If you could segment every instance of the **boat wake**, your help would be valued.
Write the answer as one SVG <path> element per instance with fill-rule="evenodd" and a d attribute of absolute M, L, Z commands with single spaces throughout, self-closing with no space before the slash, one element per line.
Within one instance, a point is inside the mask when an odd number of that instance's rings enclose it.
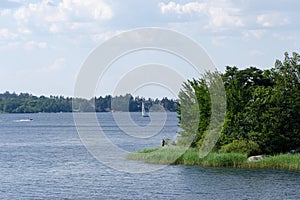
<path fill-rule="evenodd" d="M 30 118 L 28 119 L 13 120 L 15 121 L 13 122 L 30 122 L 34 120 Z"/>

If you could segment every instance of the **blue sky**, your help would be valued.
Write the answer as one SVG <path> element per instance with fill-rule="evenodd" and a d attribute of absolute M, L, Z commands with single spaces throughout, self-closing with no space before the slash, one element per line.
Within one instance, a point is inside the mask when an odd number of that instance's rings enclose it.
<path fill-rule="evenodd" d="M 92 50 L 104 41 L 121 32 L 137 28 L 148 27 L 161 27 L 177 31 L 188 36 L 196 41 L 205 49 L 220 71 L 224 71 L 226 65 L 242 67 L 254 66 L 265 69 L 273 66 L 276 59 L 282 59 L 284 51 L 293 52 L 299 52 L 300 42 L 300 14 L 299 10 L 300 0 L 214 0 L 192 1 L 183 0 L 179 1 L 153 0 L 142 1 L 138 0 L 51 0 L 36 1 L 21 0 L 0 0 L 0 92 L 10 91 L 21 92 L 27 92 L 37 95 L 57 95 L 72 96 L 76 77 L 82 64 Z"/>

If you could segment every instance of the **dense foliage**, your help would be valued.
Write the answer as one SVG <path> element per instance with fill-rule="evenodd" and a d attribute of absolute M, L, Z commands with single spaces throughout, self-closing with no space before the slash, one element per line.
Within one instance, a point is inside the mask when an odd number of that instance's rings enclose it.
<path fill-rule="evenodd" d="M 125 111 L 136 112 L 141 111 L 141 105 L 144 100 L 146 109 L 150 109 L 157 112 L 159 108 L 162 109 L 173 112 L 177 110 L 178 104 L 175 100 L 164 98 L 160 100 L 156 99 L 154 100 L 150 98 L 146 100 L 140 97 L 133 98 L 132 96 L 128 94 L 123 96 L 113 97 L 109 95 L 102 97 L 94 98 L 89 100 L 83 99 L 75 99 L 67 97 L 59 96 L 52 96 L 48 97 L 42 96 L 38 97 L 27 93 L 18 94 L 6 92 L 0 95 L 0 113 L 23 113 L 54 112 L 95 112 Z"/>
<path fill-rule="evenodd" d="M 221 75 L 226 92 L 226 102 L 225 123 L 215 149 L 226 151 L 242 146 L 246 152 L 250 152 L 254 149 L 255 153 L 264 153 L 269 154 L 281 152 L 286 152 L 292 149 L 296 149 L 300 147 L 300 54 L 294 53 L 290 56 L 287 52 L 283 61 L 277 60 L 273 69 L 263 70 L 254 67 L 250 67 L 242 70 L 235 67 L 227 67 L 225 73 Z M 209 128 L 208 123 L 211 117 L 211 113 L 209 108 L 212 104 L 211 100 L 208 98 L 211 85 L 204 76 L 198 80 L 188 81 L 184 86 L 179 95 L 180 105 L 185 103 L 189 99 L 197 99 L 198 106 L 190 105 L 189 114 L 198 112 L 198 127 L 191 132 L 190 129 L 195 126 L 195 119 L 191 119 L 192 126 L 188 127 L 188 123 L 183 121 L 183 111 L 184 107 L 180 107 L 179 113 L 180 125 L 183 129 L 182 136 L 193 135 L 195 140 L 190 144 L 195 147 L 196 142 L 201 143 Z M 197 134 L 193 133 L 196 129 Z"/>

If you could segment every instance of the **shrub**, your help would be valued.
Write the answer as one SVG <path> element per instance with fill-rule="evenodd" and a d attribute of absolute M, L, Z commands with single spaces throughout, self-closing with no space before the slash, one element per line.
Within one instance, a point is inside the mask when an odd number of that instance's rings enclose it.
<path fill-rule="evenodd" d="M 177 139 L 177 145 L 180 146 L 190 146 L 192 141 L 193 141 L 193 137 L 189 136 L 178 136 Z"/>
<path fill-rule="evenodd" d="M 259 144 L 255 143 L 257 142 L 252 141 L 248 141 L 247 145 L 249 150 L 248 154 L 249 156 L 256 155 L 261 153 L 261 150 Z"/>
<path fill-rule="evenodd" d="M 223 153 L 245 153 L 249 156 L 250 155 L 254 155 L 259 153 L 260 151 L 259 145 L 256 143 L 252 141 L 248 141 L 248 142 L 244 140 L 234 140 L 233 142 L 225 145 L 221 147 L 220 152 Z"/>
<path fill-rule="evenodd" d="M 208 130 L 204 132 L 201 138 L 197 143 L 197 146 L 200 150 L 200 148 L 206 151 L 210 151 L 214 152 L 217 151 L 217 141 L 219 137 L 220 132 L 219 131 L 214 129 L 215 130 Z"/>

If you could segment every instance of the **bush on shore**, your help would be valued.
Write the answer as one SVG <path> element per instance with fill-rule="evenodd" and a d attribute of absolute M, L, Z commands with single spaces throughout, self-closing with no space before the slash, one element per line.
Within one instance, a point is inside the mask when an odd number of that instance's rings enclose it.
<path fill-rule="evenodd" d="M 249 156 L 256 155 L 260 153 L 260 148 L 258 144 L 256 142 L 243 140 L 234 140 L 234 141 L 221 147 L 220 152 L 223 153 L 245 153 Z"/>

